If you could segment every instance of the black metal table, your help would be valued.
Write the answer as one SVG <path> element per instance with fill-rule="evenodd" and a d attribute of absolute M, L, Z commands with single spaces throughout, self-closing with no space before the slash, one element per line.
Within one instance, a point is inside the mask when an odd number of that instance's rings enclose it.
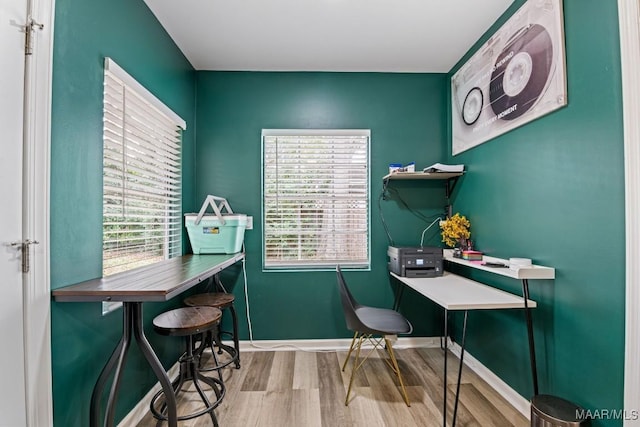
<path fill-rule="evenodd" d="M 143 354 L 159 381 L 165 394 L 168 413 L 168 423 L 170 427 L 177 427 L 177 413 L 175 395 L 167 374 L 144 334 L 143 323 L 143 302 L 164 302 L 191 288 L 239 261 L 244 260 L 244 252 L 230 255 L 186 255 L 104 278 L 95 279 L 53 290 L 52 294 L 56 301 L 65 302 L 93 302 L 106 301 L 123 303 L 123 325 L 122 336 L 99 376 L 93 390 L 90 409 L 90 427 L 100 426 L 100 401 L 107 381 L 113 374 L 113 381 L 108 398 L 103 425 L 110 427 L 114 425 L 115 406 L 124 367 L 133 336 Z"/>

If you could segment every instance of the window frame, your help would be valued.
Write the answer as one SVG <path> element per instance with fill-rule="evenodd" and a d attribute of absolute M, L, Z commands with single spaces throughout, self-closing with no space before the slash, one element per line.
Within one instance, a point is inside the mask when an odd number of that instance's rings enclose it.
<path fill-rule="evenodd" d="M 183 250 L 182 201 L 182 155 L 183 151 L 182 138 L 182 133 L 186 128 L 186 122 L 143 86 L 110 58 L 106 57 L 104 61 L 104 71 L 103 75 L 104 93 L 107 93 L 107 81 L 108 77 L 139 101 L 134 101 L 133 114 L 137 115 L 141 113 L 145 115 L 151 112 L 155 118 L 160 117 L 171 128 L 175 128 L 179 135 L 174 141 L 177 151 L 177 169 L 178 174 L 171 185 L 175 188 L 171 194 L 166 194 L 161 198 L 167 207 L 172 199 L 174 208 L 165 211 L 163 226 L 164 239 L 163 250 L 163 259 L 169 259 L 181 255 Z M 141 138 L 149 137 L 147 141 L 143 142 L 144 150 L 137 153 L 144 154 L 143 159 L 148 158 L 151 153 L 171 150 L 165 143 L 166 137 L 161 137 L 162 144 L 156 152 L 154 139 L 160 136 L 154 132 L 145 134 Z M 106 155 L 105 150 L 106 145 L 107 115 L 112 111 L 118 111 L 112 107 L 107 108 L 106 98 L 103 102 L 103 160 L 103 181 L 106 171 L 105 166 L 107 161 L 112 162 L 114 157 Z M 102 242 L 103 246 L 102 273 L 105 278 L 105 243 L 110 241 L 105 239 L 105 183 L 103 182 L 102 206 L 103 234 Z M 130 263 L 126 269 L 109 272 L 108 276 L 150 265 L 157 261 L 153 261 L 137 265 Z M 144 164 L 152 164 L 150 171 L 158 168 L 158 164 L 144 160 Z M 123 105 L 124 111 L 123 121 L 129 116 L 126 112 L 127 105 Z M 177 237 L 169 238 L 169 233 L 178 231 Z M 110 91 L 118 89 L 114 86 Z M 168 158 L 163 153 L 162 158 Z"/>
<path fill-rule="evenodd" d="M 366 156 L 366 213 L 367 229 L 366 233 L 367 251 L 366 262 L 361 264 L 344 262 L 342 270 L 365 271 L 371 271 L 371 165 L 371 129 L 262 129 L 261 138 L 261 194 L 262 216 L 262 240 L 261 244 L 262 260 L 262 272 L 298 272 L 331 271 L 335 270 L 335 263 L 328 262 L 320 263 L 315 263 L 311 261 L 279 266 L 267 265 L 266 248 L 266 214 L 265 191 L 265 137 L 281 136 L 304 137 L 322 136 L 351 137 L 367 137 Z"/>

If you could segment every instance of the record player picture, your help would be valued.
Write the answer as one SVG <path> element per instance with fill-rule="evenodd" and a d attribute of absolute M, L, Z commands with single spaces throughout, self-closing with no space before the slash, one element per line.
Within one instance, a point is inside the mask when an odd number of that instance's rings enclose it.
<path fill-rule="evenodd" d="M 562 0 L 528 0 L 451 78 L 452 102 L 452 154 L 456 155 L 561 107 L 567 104 Z"/>

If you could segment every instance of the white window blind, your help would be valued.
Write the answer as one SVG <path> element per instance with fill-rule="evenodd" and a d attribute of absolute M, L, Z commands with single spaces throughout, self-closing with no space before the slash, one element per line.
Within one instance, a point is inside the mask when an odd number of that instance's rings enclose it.
<path fill-rule="evenodd" d="M 369 268 L 369 146 L 370 134 L 368 130 L 303 131 L 263 130 L 264 268 L 329 268 L 338 264 L 348 267 Z"/>
<path fill-rule="evenodd" d="M 181 130 L 185 123 L 161 103 L 107 57 L 105 64 L 104 86 L 103 161 L 103 277 L 177 256 L 181 254 Z"/>

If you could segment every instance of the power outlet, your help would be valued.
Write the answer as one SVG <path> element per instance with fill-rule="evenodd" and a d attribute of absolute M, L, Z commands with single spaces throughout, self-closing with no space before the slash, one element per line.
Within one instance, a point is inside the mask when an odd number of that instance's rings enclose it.
<path fill-rule="evenodd" d="M 251 216 L 247 216 L 247 221 L 246 228 L 244 229 L 248 230 L 252 230 L 253 228 L 253 217 Z"/>

